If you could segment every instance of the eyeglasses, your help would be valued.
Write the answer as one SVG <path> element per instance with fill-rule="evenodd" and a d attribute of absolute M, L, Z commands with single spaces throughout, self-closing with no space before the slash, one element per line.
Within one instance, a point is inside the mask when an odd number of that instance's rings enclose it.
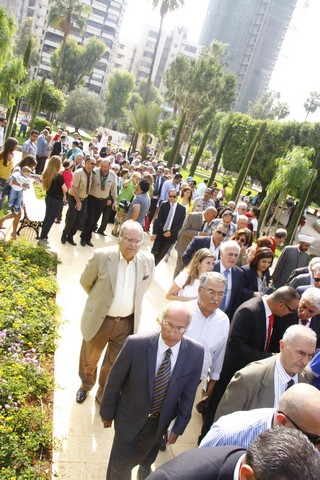
<path fill-rule="evenodd" d="M 173 195 L 169 195 L 169 198 L 177 198 L 177 196 Z"/>
<path fill-rule="evenodd" d="M 307 437 L 313 445 L 318 446 L 316 445 L 320 445 L 320 436 L 315 434 L 308 433 L 306 432 L 302 429 L 286 414 L 282 411 L 279 410 L 278 413 L 284 415 L 292 424 L 296 429 L 300 431 L 305 435 L 307 436 Z"/>
<path fill-rule="evenodd" d="M 295 312 L 296 311 L 296 307 L 295 309 L 290 308 L 285 302 L 282 302 L 290 312 L 291 313 Z"/>
<path fill-rule="evenodd" d="M 172 324 L 168 321 L 166 320 L 162 320 L 159 324 L 169 329 L 177 332 L 181 334 L 185 333 L 187 329 L 186 327 L 178 326 L 176 326 Z"/>
<path fill-rule="evenodd" d="M 227 235 L 227 234 L 222 232 L 218 230 L 215 232 L 225 238 Z"/>
<path fill-rule="evenodd" d="M 90 162 L 90 163 L 92 166 L 96 166 L 96 163 Z"/>
<path fill-rule="evenodd" d="M 203 289 L 204 292 L 208 295 L 212 297 L 223 298 L 225 296 L 225 292 L 219 291 L 221 292 L 214 291 L 213 289 L 209 289 L 207 290 Z"/>
<path fill-rule="evenodd" d="M 141 239 L 135 239 L 129 238 L 126 236 L 121 236 L 120 238 L 126 242 L 126 243 L 130 244 L 137 245 L 141 244 L 143 240 Z"/>

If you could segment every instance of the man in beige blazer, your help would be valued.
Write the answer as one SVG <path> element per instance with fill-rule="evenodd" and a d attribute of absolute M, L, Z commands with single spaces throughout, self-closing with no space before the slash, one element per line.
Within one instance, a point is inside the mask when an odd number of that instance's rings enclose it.
<path fill-rule="evenodd" d="M 96 396 L 97 402 L 101 401 L 105 383 L 112 365 L 121 349 L 125 340 L 129 335 L 138 331 L 141 314 L 143 297 L 150 286 L 154 273 L 154 257 L 149 253 L 139 251 L 143 238 L 143 229 L 139 223 L 130 220 L 123 223 L 119 233 L 119 245 L 95 250 L 92 256 L 88 261 L 80 280 L 81 285 L 88 294 L 88 298 L 81 319 L 81 330 L 83 337 L 80 355 L 79 370 L 79 375 L 82 381 L 81 386 L 77 392 L 76 401 L 81 404 L 86 398 L 88 393 L 95 385 L 97 374 L 97 365 L 103 351 L 107 345 L 106 351 L 99 374 L 99 386 Z"/>
<path fill-rule="evenodd" d="M 264 359 L 251 363 L 236 373 L 230 382 L 218 406 L 214 420 L 215 422 L 222 416 L 238 411 L 272 407 L 277 406 L 279 399 L 283 392 L 296 383 L 311 383 L 313 377 L 310 368 L 306 366 L 315 353 L 317 338 L 315 332 L 309 328 L 302 325 L 293 325 L 286 330 L 283 337 L 280 341 L 280 353 Z"/>

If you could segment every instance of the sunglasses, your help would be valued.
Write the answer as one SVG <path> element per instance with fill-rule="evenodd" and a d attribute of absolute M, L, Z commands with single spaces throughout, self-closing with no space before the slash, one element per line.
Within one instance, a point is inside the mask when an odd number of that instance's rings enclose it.
<path fill-rule="evenodd" d="M 215 232 L 225 238 L 227 235 L 227 234 L 222 232 L 218 230 Z"/>
<path fill-rule="evenodd" d="M 309 439 L 312 444 L 316 446 L 320 444 L 320 436 L 315 434 L 308 433 L 301 429 L 295 422 L 291 420 L 289 416 L 284 413 L 284 412 L 279 410 L 278 413 L 284 415 L 292 424 L 296 429 L 300 431 Z"/>
<path fill-rule="evenodd" d="M 313 278 L 314 282 L 320 282 L 320 278 Z"/>
<path fill-rule="evenodd" d="M 177 196 L 173 195 L 169 195 L 168 198 L 177 198 Z"/>

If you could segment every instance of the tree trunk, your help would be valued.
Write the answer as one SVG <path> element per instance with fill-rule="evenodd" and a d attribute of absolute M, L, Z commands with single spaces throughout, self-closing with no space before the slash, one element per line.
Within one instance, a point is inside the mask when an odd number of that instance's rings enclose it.
<path fill-rule="evenodd" d="M 30 131 L 32 131 L 36 118 L 40 110 L 41 102 L 44 89 L 46 80 L 46 76 L 44 76 L 41 81 L 37 95 L 35 103 L 33 107 L 31 119 L 29 125 Z"/>
<path fill-rule="evenodd" d="M 54 81 L 54 86 L 55 88 L 59 88 L 60 75 L 62 67 L 63 62 L 66 43 L 67 40 L 71 30 L 70 28 L 72 20 L 72 13 L 69 9 L 66 21 L 66 25 L 63 37 L 61 44 L 61 48 L 59 61 L 56 74 L 56 77 Z"/>
<path fill-rule="evenodd" d="M 267 216 L 271 207 L 275 197 L 272 194 L 269 198 L 268 195 L 265 199 L 265 201 L 261 208 L 259 222 L 258 227 L 258 231 L 263 233 L 264 234 L 265 234 L 264 230 Z"/>
<path fill-rule="evenodd" d="M 185 123 L 186 119 L 186 113 L 183 113 L 183 114 L 180 120 L 179 124 L 174 141 L 174 142 L 172 146 L 169 158 L 167 164 L 167 168 L 171 168 L 173 164 L 177 154 L 179 150 L 180 139 L 181 133 Z"/>
<path fill-rule="evenodd" d="M 152 78 L 153 71 L 156 57 L 159 45 L 162 29 L 164 17 L 165 16 L 161 14 L 160 21 L 159 31 L 153 55 L 147 82 L 145 94 L 143 99 L 145 103 L 148 103 L 148 98 L 151 86 Z"/>
<path fill-rule="evenodd" d="M 200 144 L 197 150 L 192 163 L 189 174 L 190 176 L 194 176 L 197 167 L 200 160 L 207 141 L 209 135 L 213 125 L 214 121 L 215 120 L 211 120 L 204 134 Z"/>
<path fill-rule="evenodd" d="M 266 122 L 261 124 L 261 125 L 251 145 L 245 158 L 241 168 L 235 185 L 231 197 L 232 200 L 236 201 L 241 193 L 252 162 L 260 141 L 265 131 L 267 126 Z"/>
<path fill-rule="evenodd" d="M 218 150 L 211 174 L 208 185 L 211 185 L 215 179 L 218 169 L 223 150 L 227 141 L 227 140 L 232 128 L 232 126 L 231 122 L 230 122 L 227 127 Z"/>

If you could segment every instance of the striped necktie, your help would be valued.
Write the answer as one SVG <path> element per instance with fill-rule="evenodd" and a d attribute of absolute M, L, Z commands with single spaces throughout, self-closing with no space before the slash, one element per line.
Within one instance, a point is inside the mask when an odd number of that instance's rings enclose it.
<path fill-rule="evenodd" d="M 155 381 L 153 393 L 153 397 L 151 410 L 151 414 L 160 413 L 162 406 L 164 402 L 171 374 L 171 363 L 170 356 L 172 351 L 169 347 L 165 352 L 164 358 L 160 366 L 156 376 Z"/>

